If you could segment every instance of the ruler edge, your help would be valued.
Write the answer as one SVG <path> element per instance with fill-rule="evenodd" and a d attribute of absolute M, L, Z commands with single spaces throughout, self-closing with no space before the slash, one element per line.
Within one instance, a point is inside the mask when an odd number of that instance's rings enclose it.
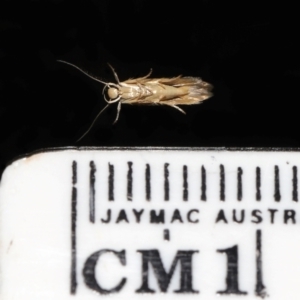
<path fill-rule="evenodd" d="M 64 147 L 53 147 L 41 148 L 22 154 L 18 155 L 6 163 L 0 176 L 0 182 L 5 171 L 8 167 L 17 161 L 20 160 L 31 157 L 38 154 L 72 150 L 79 151 L 199 151 L 204 152 L 202 151 L 237 152 L 300 152 L 300 147 L 176 147 L 154 146 L 96 146 L 66 146 Z"/>
<path fill-rule="evenodd" d="M 115 151 L 128 151 L 126 150 L 135 151 L 151 151 L 155 150 L 162 151 L 160 150 L 169 151 L 219 151 L 224 152 L 226 151 L 233 152 L 237 151 L 248 152 L 300 152 L 300 147 L 175 147 L 153 146 L 98 146 L 68 146 L 64 147 L 58 147 L 40 148 L 36 150 L 27 153 L 21 154 L 10 160 L 7 162 L 6 167 L 18 160 L 30 157 L 37 154 L 43 153 L 63 151 L 73 150 L 82 151 L 96 150 L 101 151 L 108 151 L 106 150 Z"/>

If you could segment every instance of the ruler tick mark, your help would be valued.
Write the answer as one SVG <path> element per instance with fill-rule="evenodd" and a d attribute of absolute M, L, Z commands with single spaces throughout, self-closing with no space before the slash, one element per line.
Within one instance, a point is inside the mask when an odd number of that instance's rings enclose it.
<path fill-rule="evenodd" d="M 108 197 L 109 201 L 114 201 L 114 165 L 113 165 L 109 163 L 108 164 L 109 169 L 108 184 L 109 185 L 108 192 Z"/>
<path fill-rule="evenodd" d="M 133 174 L 132 167 L 133 163 L 129 161 L 128 164 L 127 182 L 127 199 L 128 201 L 132 201 L 132 185 L 133 181 L 132 172 Z"/>
<path fill-rule="evenodd" d="M 91 161 L 90 164 L 90 183 L 89 200 L 90 216 L 90 221 L 91 223 L 95 223 L 95 183 L 96 177 L 95 175 L 96 171 L 96 167 L 94 161 Z"/>
<path fill-rule="evenodd" d="M 204 166 L 202 164 L 201 171 L 201 199 L 202 201 L 206 201 L 207 200 L 206 195 L 206 170 Z"/>
<path fill-rule="evenodd" d="M 75 161 L 73 161 L 72 166 L 72 183 L 74 186 L 77 182 L 77 162 Z"/>
<path fill-rule="evenodd" d="M 241 167 L 238 167 L 237 178 L 237 200 L 240 201 L 242 200 L 242 177 L 243 171 Z"/>
<path fill-rule="evenodd" d="M 221 201 L 225 201 L 225 172 L 224 167 L 221 163 L 220 168 L 220 199 Z"/>
<path fill-rule="evenodd" d="M 188 200 L 188 169 L 186 165 L 184 165 L 183 168 L 183 200 L 186 201 Z"/>
<path fill-rule="evenodd" d="M 293 201 L 297 202 L 298 200 L 298 179 L 297 174 L 298 176 L 298 171 L 296 166 L 293 166 L 293 180 L 292 178 L 293 188 L 292 197 Z"/>
<path fill-rule="evenodd" d="M 72 167 L 72 181 L 73 187 L 72 185 L 71 207 L 71 266 L 70 291 L 72 295 L 76 294 L 77 284 L 77 276 L 76 272 L 77 264 L 77 233 L 76 229 L 77 221 L 77 190 L 76 186 L 77 180 L 77 162 L 73 160 Z"/>
<path fill-rule="evenodd" d="M 164 199 L 165 201 L 169 201 L 169 171 L 168 169 L 169 163 L 165 163 L 164 166 Z"/>
<path fill-rule="evenodd" d="M 266 289 L 266 288 L 263 283 L 262 263 L 262 241 L 261 236 L 262 238 L 262 234 L 261 230 L 257 230 L 256 233 L 256 285 L 255 292 L 257 296 L 264 298 L 267 296 Z"/>
<path fill-rule="evenodd" d="M 259 201 L 261 200 L 261 189 L 260 191 L 261 185 L 261 171 L 260 167 L 256 167 L 256 200 Z"/>
<path fill-rule="evenodd" d="M 151 178 L 150 165 L 148 164 L 146 164 L 145 178 L 146 184 L 146 200 L 149 201 L 151 200 Z"/>
<path fill-rule="evenodd" d="M 279 169 L 280 168 L 276 165 L 275 165 L 274 170 L 274 183 L 275 187 L 274 196 L 275 201 L 278 202 L 281 200 L 280 187 Z"/>

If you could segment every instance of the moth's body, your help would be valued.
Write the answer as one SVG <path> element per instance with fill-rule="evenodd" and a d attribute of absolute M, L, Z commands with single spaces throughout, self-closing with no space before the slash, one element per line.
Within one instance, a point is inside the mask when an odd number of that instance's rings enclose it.
<path fill-rule="evenodd" d="M 90 130 L 98 116 L 111 104 L 118 103 L 116 122 L 118 119 L 121 107 L 121 104 L 154 105 L 167 105 L 177 109 L 183 113 L 186 113 L 176 105 L 190 105 L 199 104 L 212 96 L 212 85 L 204 81 L 200 78 L 194 77 L 182 77 L 180 76 L 172 78 L 149 78 L 151 71 L 147 76 L 139 78 L 127 80 L 123 82 L 120 82 L 118 76 L 112 67 L 111 68 L 117 83 L 106 83 L 90 75 L 76 66 L 64 61 L 60 61 L 74 67 L 93 79 L 104 84 L 103 94 L 106 102 L 109 104 L 99 113 L 89 129 L 81 138 Z M 105 97 L 104 92 L 105 88 L 107 88 L 108 99 Z"/>
<path fill-rule="evenodd" d="M 121 104 L 131 104 L 168 105 L 183 111 L 175 105 L 187 105 L 198 104 L 213 95 L 209 92 L 213 87 L 199 78 L 191 77 L 183 77 L 179 76 L 175 78 L 161 78 L 155 79 L 151 78 L 147 79 L 147 77 L 127 80 L 118 84 L 118 88 L 112 87 L 108 89 L 108 95 L 111 100 L 115 99 L 119 96 Z"/>

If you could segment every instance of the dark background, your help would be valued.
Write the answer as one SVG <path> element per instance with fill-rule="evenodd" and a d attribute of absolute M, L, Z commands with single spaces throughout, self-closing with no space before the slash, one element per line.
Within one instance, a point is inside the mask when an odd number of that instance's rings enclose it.
<path fill-rule="evenodd" d="M 37 1 L 17 1 L 11 0 L 0 3 L 0 175 L 7 162 L 18 156 L 44 147 L 83 146 L 151 146 L 234 147 L 300 147 L 299 105 L 300 56 L 298 11 L 283 1 L 278 7 L 265 1 L 228 1 L 206 0 L 173 2 L 169 1 L 141 0 L 112 1 L 107 0 Z M 103 86 L 85 76 L 75 69 L 57 62 L 59 58 L 77 65 L 105 81 L 114 81 L 112 74 L 106 63 L 113 65 L 122 81 L 132 77 L 142 77 L 153 67 L 153 77 L 198 76 L 214 85 L 214 97 L 200 105 L 182 106 L 187 116 L 170 107 L 156 106 L 135 106 L 123 105 L 118 123 L 112 126 L 116 113 L 116 106 L 111 106 L 100 118 L 90 133 L 77 144 L 76 141 L 90 125 L 94 117 L 105 104 L 101 94 Z"/>

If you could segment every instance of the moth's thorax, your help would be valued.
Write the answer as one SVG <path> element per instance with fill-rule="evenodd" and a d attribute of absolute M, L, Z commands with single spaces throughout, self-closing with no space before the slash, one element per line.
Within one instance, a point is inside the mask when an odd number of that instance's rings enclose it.
<path fill-rule="evenodd" d="M 126 84 L 122 83 L 122 84 L 120 87 L 120 97 L 121 95 L 122 99 L 127 100 L 133 99 L 146 97 L 147 96 L 152 95 L 152 92 L 147 89 L 145 85 L 137 84 Z"/>

